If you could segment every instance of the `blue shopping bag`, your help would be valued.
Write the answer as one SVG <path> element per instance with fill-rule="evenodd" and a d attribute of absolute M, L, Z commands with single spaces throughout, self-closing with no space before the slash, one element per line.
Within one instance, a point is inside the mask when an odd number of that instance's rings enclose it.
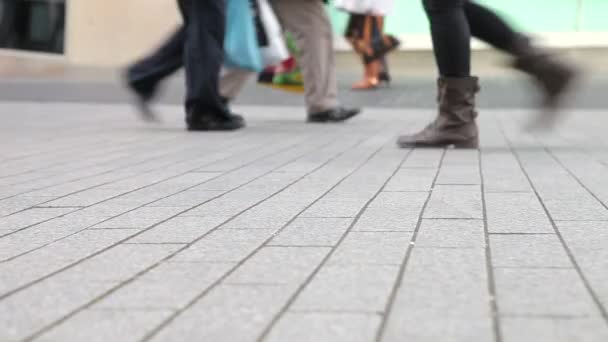
<path fill-rule="evenodd" d="M 245 69 L 258 72 L 264 68 L 260 49 L 257 38 L 257 33 L 253 17 L 252 9 L 249 0 L 226 0 L 226 33 L 224 43 L 224 62 L 227 67 L 232 68 Z"/>

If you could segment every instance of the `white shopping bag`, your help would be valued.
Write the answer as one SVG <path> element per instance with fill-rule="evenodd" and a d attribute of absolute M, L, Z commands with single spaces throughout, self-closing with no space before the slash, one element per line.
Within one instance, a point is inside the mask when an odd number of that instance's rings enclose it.
<path fill-rule="evenodd" d="M 334 6 L 339 9 L 350 13 L 361 14 L 369 14 L 372 9 L 372 5 L 374 0 L 334 0 Z"/>
<path fill-rule="evenodd" d="M 395 0 L 334 0 L 334 6 L 339 9 L 347 12 L 355 14 L 378 15 L 385 16 L 391 13 L 394 6 Z"/>
<path fill-rule="evenodd" d="M 267 0 L 258 0 L 259 13 L 268 42 L 267 46 L 261 46 L 260 49 L 265 66 L 271 66 L 276 65 L 289 58 L 289 52 L 286 45 L 281 26 L 272 8 Z"/>

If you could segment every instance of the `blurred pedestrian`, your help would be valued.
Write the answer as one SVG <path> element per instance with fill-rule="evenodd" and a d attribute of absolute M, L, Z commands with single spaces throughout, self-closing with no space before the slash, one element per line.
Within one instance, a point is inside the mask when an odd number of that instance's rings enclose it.
<path fill-rule="evenodd" d="M 543 96 L 543 113 L 539 118 L 540 123 L 548 124 L 555 120 L 556 112 L 577 74 L 576 69 L 557 59 L 533 44 L 529 38 L 517 32 L 492 11 L 472 1 L 464 0 L 422 0 L 430 23 L 435 56 L 439 71 L 438 88 L 439 109 L 436 119 L 420 132 L 412 135 L 404 135 L 399 138 L 398 144 L 403 147 L 421 146 L 436 147 L 451 146 L 466 148 L 478 148 L 479 136 L 476 120 L 475 96 L 479 89 L 478 78 L 470 75 L 471 56 L 470 43 L 471 35 L 512 56 L 514 69 L 524 72 L 536 81 Z"/>
<path fill-rule="evenodd" d="M 381 84 L 390 84 L 391 79 L 386 58 L 386 54 L 393 50 L 399 45 L 399 42 L 394 36 L 384 34 L 384 27 L 385 17 L 392 12 L 394 4 L 394 0 L 338 0 L 334 3 L 338 8 L 347 12 L 350 14 L 345 34 L 346 38 L 352 46 L 354 51 L 360 55 L 364 68 L 364 74 L 363 79 L 352 86 L 353 90 L 364 90 L 375 89 Z"/>
<path fill-rule="evenodd" d="M 272 5 L 283 27 L 292 34 L 299 52 L 297 60 L 301 69 L 305 93 L 305 100 L 308 114 L 307 118 L 308 122 L 322 123 L 327 122 L 342 122 L 355 116 L 361 111 L 356 108 L 344 108 L 337 99 L 337 87 L 334 50 L 334 43 L 332 27 L 324 6 L 325 1 L 317 0 L 270 0 Z M 229 101 L 237 96 L 242 86 L 252 74 L 246 71 L 233 69 L 228 71 L 222 80 L 222 93 Z"/>
<path fill-rule="evenodd" d="M 154 119 L 153 114 L 148 107 L 148 103 L 156 94 L 158 84 L 166 77 L 185 65 L 186 73 L 186 99 L 185 104 L 187 129 L 193 131 L 224 130 L 232 130 L 244 127 L 244 119 L 229 112 L 219 92 L 219 78 L 223 57 L 223 44 L 225 28 L 225 0 L 177 0 L 183 19 L 183 26 L 176 31 L 157 51 L 130 67 L 127 73 L 127 83 L 137 96 L 137 100 L 144 118 L 150 120 Z"/>
<path fill-rule="evenodd" d="M 361 111 L 356 108 L 346 108 L 340 105 L 337 96 L 337 84 L 336 79 L 332 28 L 322 0 L 270 0 L 277 16 L 286 30 L 292 34 L 300 52 L 298 59 L 302 70 L 308 116 L 308 122 L 340 122 L 350 119 Z M 181 67 L 184 51 L 185 28 L 180 28 L 153 54 L 130 67 L 127 74 L 128 84 L 138 95 L 140 108 L 147 118 L 152 118 L 152 114 L 148 107 L 149 102 L 152 98 L 159 83 Z M 222 101 L 225 105 L 236 96 L 252 73 L 246 70 L 230 69 L 223 73 L 219 87 Z M 235 114 L 230 115 L 243 123 L 243 118 Z M 137 90 L 143 87 L 145 92 Z"/>

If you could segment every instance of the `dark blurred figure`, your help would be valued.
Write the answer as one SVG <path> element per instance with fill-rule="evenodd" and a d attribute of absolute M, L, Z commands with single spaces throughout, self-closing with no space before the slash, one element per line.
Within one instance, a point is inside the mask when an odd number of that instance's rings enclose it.
<path fill-rule="evenodd" d="M 513 56 L 513 68 L 527 74 L 535 81 L 543 95 L 543 112 L 536 124 L 548 125 L 554 121 L 565 94 L 578 74 L 576 69 L 555 58 L 545 51 L 533 45 L 528 37 L 518 33 L 492 11 L 469 0 L 422 0 L 430 23 L 436 61 L 439 70 L 438 93 L 439 110 L 436 119 L 420 132 L 412 135 L 404 135 L 399 138 L 398 144 L 403 147 L 421 146 L 434 147 L 454 146 L 464 148 L 478 148 L 479 136 L 476 120 L 475 96 L 479 89 L 478 78 L 471 76 L 470 69 L 471 58 L 470 41 L 471 35 Z"/>
<path fill-rule="evenodd" d="M 244 127 L 243 118 L 230 113 L 220 95 L 218 86 L 220 70 L 223 62 L 223 45 L 225 29 L 225 0 L 177 0 L 183 18 L 184 24 L 157 50 L 151 55 L 139 61 L 129 68 L 127 73 L 128 85 L 136 94 L 139 107 L 145 119 L 154 121 L 154 117 L 147 104 L 155 95 L 160 81 L 184 65 L 186 70 L 186 86 L 187 90 L 185 104 L 187 129 L 193 131 L 232 130 Z"/>

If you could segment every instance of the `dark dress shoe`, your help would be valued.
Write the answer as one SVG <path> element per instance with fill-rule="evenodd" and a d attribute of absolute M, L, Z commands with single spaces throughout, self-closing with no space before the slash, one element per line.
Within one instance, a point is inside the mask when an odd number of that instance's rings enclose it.
<path fill-rule="evenodd" d="M 188 131 L 230 131 L 239 129 L 245 127 L 244 119 L 240 116 L 231 114 L 228 117 L 215 114 L 206 114 L 188 114 L 187 120 L 187 127 Z"/>
<path fill-rule="evenodd" d="M 226 106 L 226 107 L 230 113 L 229 115 L 236 121 L 240 121 L 243 122 L 245 121 L 243 116 L 239 114 L 232 112 L 230 108 L 230 99 L 222 96 L 220 99 L 223 105 Z"/>
<path fill-rule="evenodd" d="M 338 107 L 325 111 L 308 114 L 308 122 L 313 123 L 340 122 L 345 121 L 359 114 L 361 110 L 357 108 L 351 108 Z"/>
<path fill-rule="evenodd" d="M 150 102 L 154 97 L 156 93 L 155 87 L 129 80 L 128 76 L 125 76 L 126 84 L 127 88 L 133 93 L 134 97 L 133 102 L 140 116 L 143 121 L 154 122 L 160 121 L 150 107 Z"/>

